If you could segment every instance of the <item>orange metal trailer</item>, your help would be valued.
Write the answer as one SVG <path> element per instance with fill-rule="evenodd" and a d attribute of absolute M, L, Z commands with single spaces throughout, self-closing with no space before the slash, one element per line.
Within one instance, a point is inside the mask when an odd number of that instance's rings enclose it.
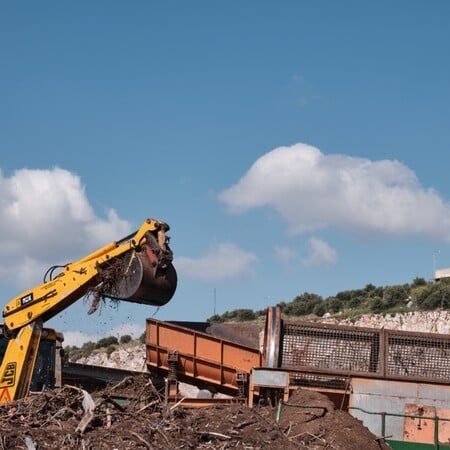
<path fill-rule="evenodd" d="M 209 334 L 170 323 L 149 318 L 146 322 L 146 351 L 148 368 L 167 374 L 169 378 L 175 377 L 182 381 L 202 382 L 207 385 L 220 387 L 220 391 L 235 395 L 239 393 L 243 379 L 247 378 L 253 368 L 261 366 L 261 355 L 259 349 L 222 339 Z"/>

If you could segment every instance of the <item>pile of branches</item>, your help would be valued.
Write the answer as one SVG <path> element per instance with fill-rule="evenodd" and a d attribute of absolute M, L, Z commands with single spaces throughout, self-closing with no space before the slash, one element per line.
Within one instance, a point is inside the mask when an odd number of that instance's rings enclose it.
<path fill-rule="evenodd" d="M 167 405 L 148 377 L 144 374 L 134 377 L 127 377 L 118 384 L 92 394 L 76 386 L 66 386 L 47 392 L 33 393 L 25 398 L 0 407 L 0 450 L 17 449 L 36 450 L 47 449 L 62 450 L 83 449 L 87 450 L 183 448 L 187 449 L 206 448 L 269 448 L 278 440 L 283 439 L 283 435 L 273 421 L 241 405 L 228 405 L 192 410 L 183 408 L 182 403 Z M 302 448 L 297 446 L 288 447 L 284 448 Z"/>
<path fill-rule="evenodd" d="M 183 408 L 183 399 L 174 404 L 167 404 L 152 382 L 148 373 L 122 379 L 120 383 L 109 386 L 102 390 L 91 393 L 77 386 L 66 386 L 47 392 L 33 393 L 24 399 L 0 406 L 0 450 L 14 449 L 23 450 L 84 450 L 173 449 L 258 449 L 343 450 L 376 450 L 389 448 L 377 439 L 355 419 L 341 411 L 335 411 L 333 405 L 320 403 L 318 398 L 294 396 L 292 401 L 302 404 L 307 402 L 318 407 L 314 410 L 289 406 L 278 412 L 279 420 L 277 420 L 277 408 L 268 405 L 251 408 L 236 402 L 200 408 Z"/>

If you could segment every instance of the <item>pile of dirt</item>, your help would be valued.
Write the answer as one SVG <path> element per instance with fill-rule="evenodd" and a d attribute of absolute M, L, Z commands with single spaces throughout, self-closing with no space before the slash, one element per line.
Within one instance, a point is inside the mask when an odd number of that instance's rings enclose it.
<path fill-rule="evenodd" d="M 356 419 L 344 412 L 335 409 L 333 404 L 324 395 L 304 390 L 297 390 L 282 407 L 258 406 L 251 409 L 238 403 L 191 409 L 184 408 L 183 404 L 167 405 L 147 374 L 137 376 L 131 377 L 100 391 L 89 393 L 75 386 L 68 386 L 48 392 L 34 393 L 23 399 L 0 407 L 0 449 L 53 450 L 63 450 L 82 449 L 86 450 L 171 449 L 272 449 L 276 448 L 310 450 L 386 450 L 391 448 L 374 436 Z"/>
<path fill-rule="evenodd" d="M 332 401 L 326 396 L 310 390 L 298 389 L 290 396 L 288 403 L 282 403 L 277 412 L 278 418 L 277 423 L 285 436 L 302 444 L 308 449 L 367 450 L 377 450 L 390 448 L 382 439 L 373 435 L 360 421 L 346 412 L 337 409 Z"/>

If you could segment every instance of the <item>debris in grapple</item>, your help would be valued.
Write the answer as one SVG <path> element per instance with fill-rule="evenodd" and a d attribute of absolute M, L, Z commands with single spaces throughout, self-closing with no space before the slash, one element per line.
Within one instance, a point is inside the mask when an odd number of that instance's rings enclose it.
<path fill-rule="evenodd" d="M 148 245 L 143 245 L 139 251 L 134 250 L 127 253 L 122 257 L 98 267 L 97 285 L 88 289 L 87 298 L 92 297 L 92 302 L 88 313 L 92 314 L 97 310 L 101 302 L 107 299 L 115 301 L 122 300 L 137 303 L 156 306 L 163 306 L 173 297 L 177 284 L 177 276 L 174 268 L 168 255 L 162 252 L 158 252 Z"/>
<path fill-rule="evenodd" d="M 119 299 L 111 297 L 111 292 L 115 292 L 117 284 L 122 283 L 130 276 L 127 272 L 123 259 L 119 259 L 105 266 L 98 268 L 98 277 L 99 283 L 95 286 L 89 289 L 86 296 L 88 298 L 92 297 L 91 305 L 88 311 L 89 315 L 94 313 L 100 305 L 101 301 L 105 302 L 107 298 L 116 303 Z"/>

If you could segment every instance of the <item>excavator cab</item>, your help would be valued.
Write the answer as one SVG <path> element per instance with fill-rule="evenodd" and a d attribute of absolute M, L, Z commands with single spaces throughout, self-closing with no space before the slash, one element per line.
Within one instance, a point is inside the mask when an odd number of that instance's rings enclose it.
<path fill-rule="evenodd" d="M 57 332 L 53 329 L 44 327 L 39 345 L 37 357 L 30 384 L 30 391 L 37 392 L 56 387 L 61 385 L 62 380 L 61 369 L 61 361 L 62 343 L 64 339 L 62 333 Z M 3 325 L 0 323 L 0 363 L 1 365 L 8 343 L 8 338 L 3 333 Z"/>

